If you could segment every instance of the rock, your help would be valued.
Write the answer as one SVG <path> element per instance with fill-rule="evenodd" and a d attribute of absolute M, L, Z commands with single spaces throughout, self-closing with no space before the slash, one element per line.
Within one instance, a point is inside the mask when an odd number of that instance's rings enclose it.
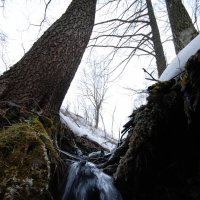
<path fill-rule="evenodd" d="M 53 167 L 56 163 L 58 156 L 53 144 L 52 140 L 45 129 L 43 125 L 39 120 L 39 117 L 31 113 L 29 114 L 21 111 L 20 108 L 14 105 L 6 105 L 10 108 L 4 112 L 4 119 L 7 119 L 7 126 L 1 124 L 0 131 L 0 199 L 21 199 L 51 199 L 49 191 L 50 184 Z"/>

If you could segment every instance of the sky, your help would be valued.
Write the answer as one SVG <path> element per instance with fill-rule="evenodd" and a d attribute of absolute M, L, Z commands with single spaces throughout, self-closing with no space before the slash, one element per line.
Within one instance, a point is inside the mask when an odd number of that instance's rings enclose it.
<path fill-rule="evenodd" d="M 47 21 L 42 26 L 41 31 L 37 25 L 42 21 L 45 8 L 44 0 L 21 0 L 15 1 L 11 0 L 7 0 L 4 9 L 1 9 L 0 16 L 0 31 L 6 33 L 7 37 L 7 43 L 3 44 L 0 50 L 1 55 L 0 64 L 0 73 L 1 73 L 18 61 L 31 46 L 52 23 L 64 13 L 71 0 L 56 0 L 52 1 L 47 11 Z M 115 80 L 112 85 L 108 94 L 108 97 L 104 106 L 104 120 L 107 131 L 111 133 L 112 115 L 115 108 L 116 107 L 114 124 L 115 123 L 113 137 L 118 138 L 123 126 L 127 121 L 129 116 L 132 112 L 132 110 L 140 105 L 141 101 L 144 102 L 145 98 L 142 100 L 138 100 L 138 97 L 134 95 L 130 90 L 124 88 L 131 88 L 135 90 L 140 89 L 146 89 L 149 85 L 154 83 L 145 80 L 146 76 L 142 69 L 143 67 L 150 70 L 155 69 L 155 64 L 148 65 L 150 62 L 145 59 L 138 59 L 136 56 L 125 69 L 122 75 Z M 63 102 L 62 107 L 66 107 L 70 104 L 70 109 L 77 114 L 81 114 L 77 104 L 77 99 L 79 99 L 80 92 L 77 89 L 77 84 L 81 77 L 81 72 L 86 64 L 86 59 L 88 56 L 88 50 L 86 50 L 83 59 L 69 90 Z M 174 56 L 174 51 L 172 46 L 166 46 L 165 49 L 170 49 L 164 52 L 171 53 L 167 55 L 169 63 Z M 98 55 L 105 53 L 105 49 L 95 50 Z M 100 21 L 104 17 L 97 13 L 96 17 L 96 21 Z M 159 10 L 159 1 L 154 1 L 157 5 Z M 119 69 L 116 73 L 121 71 Z M 162 27 L 162 23 L 160 20 L 161 25 Z"/>

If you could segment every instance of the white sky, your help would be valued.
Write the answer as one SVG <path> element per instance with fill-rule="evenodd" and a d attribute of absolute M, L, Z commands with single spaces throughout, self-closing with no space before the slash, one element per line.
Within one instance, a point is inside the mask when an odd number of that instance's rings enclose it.
<path fill-rule="evenodd" d="M 3 59 L 5 63 L 0 59 L 0 73 L 6 70 L 5 62 L 9 66 L 11 66 L 23 56 L 25 50 L 26 52 L 42 33 L 51 24 L 64 13 L 71 0 L 53 0 L 50 5 L 47 11 L 47 19 L 49 23 L 44 23 L 43 28 L 38 35 L 38 27 L 34 26 L 29 26 L 30 23 L 37 24 L 43 19 L 44 7 L 44 1 L 40 0 L 20 0 L 16 1 L 10 0 L 6 0 L 7 3 L 4 10 L 1 9 L 0 16 L 0 31 L 7 33 L 7 43 L 0 49 L 1 57 L 3 54 Z M 122 125 L 126 123 L 128 115 L 132 114 L 132 109 L 137 106 L 135 96 L 131 96 L 130 93 L 123 87 L 127 87 L 135 89 L 145 89 L 149 83 L 145 82 L 145 75 L 142 68 L 146 68 L 149 63 L 144 59 L 135 58 L 126 68 L 122 75 L 114 84 L 107 100 L 104 110 L 107 110 L 104 114 L 104 118 L 107 129 L 109 133 L 111 129 L 111 119 L 113 111 L 116 105 L 117 107 L 115 114 L 115 137 L 118 137 L 119 133 L 122 129 Z M 71 109 L 73 108 L 73 104 L 76 103 L 79 93 L 76 87 L 76 83 L 79 79 L 81 69 L 84 65 L 84 61 L 78 71 L 73 81 L 66 97 L 62 105 L 65 106 L 67 100 L 71 105 Z M 165 49 L 169 61 L 173 57 L 174 53 L 171 46 L 170 47 L 166 46 Z M 106 50 L 103 49 L 98 49 L 99 55 Z M 101 20 L 101 16 L 97 14 L 96 20 Z M 151 73 L 150 69 L 156 67 L 151 65 L 148 69 Z M 167 48 L 170 48 L 170 53 L 168 56 L 168 52 Z M 75 112 L 77 112 L 77 108 L 75 108 Z M 157 5 L 160 4 L 156 1 Z M 87 53 L 86 51 L 85 58 Z"/>

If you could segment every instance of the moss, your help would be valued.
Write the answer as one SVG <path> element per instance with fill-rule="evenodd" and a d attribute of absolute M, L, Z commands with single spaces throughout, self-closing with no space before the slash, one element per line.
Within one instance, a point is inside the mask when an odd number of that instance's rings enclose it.
<path fill-rule="evenodd" d="M 114 176 L 122 192 L 124 191 L 124 199 L 134 199 L 130 195 L 142 197 L 142 193 L 147 196 L 151 193 L 152 197 L 146 199 L 156 199 L 153 195 L 157 193 L 157 185 L 160 180 L 167 178 L 164 171 L 173 164 L 174 159 L 181 157 L 180 149 L 183 150 L 183 155 L 186 155 L 184 148 L 187 143 L 187 125 L 184 110 L 184 105 L 180 82 L 173 79 L 169 81 L 157 83 L 148 88 L 150 94 L 147 99 L 147 104 L 133 112 L 131 120 L 127 123 L 131 125 L 128 128 L 130 137 L 127 151 L 120 160 L 119 164 Z M 187 158 L 183 158 L 183 162 L 186 162 Z M 174 176 L 170 174 L 170 181 Z M 167 179 L 166 181 L 167 185 L 169 183 Z M 127 192 L 130 196 L 126 196 Z M 179 146 L 176 144 L 182 144 Z"/>
<path fill-rule="evenodd" d="M 181 76 L 171 80 L 154 84 L 148 88 L 149 94 L 147 100 L 147 104 L 138 109 L 130 116 L 131 120 L 127 124 L 126 129 L 130 138 L 126 152 L 122 155 L 116 171 L 114 174 L 115 179 L 123 195 L 123 199 L 152 199 L 156 200 L 165 199 L 181 199 L 199 199 L 200 195 L 199 191 L 200 185 L 199 167 L 200 137 L 198 130 L 199 129 L 200 109 L 200 51 L 190 58 Z"/>
<path fill-rule="evenodd" d="M 0 199 L 47 199 L 48 194 L 48 190 L 50 178 L 50 168 L 51 164 L 56 162 L 57 154 L 53 146 L 53 144 L 42 123 L 39 121 L 37 116 L 31 117 L 32 119 L 24 122 L 13 124 L 11 126 L 2 128 L 0 132 Z"/>
<path fill-rule="evenodd" d="M 171 79 L 170 81 L 166 81 L 158 82 L 150 86 L 149 86 L 148 90 L 150 93 L 151 94 L 162 92 L 164 92 L 168 90 L 168 89 L 174 85 L 175 81 L 175 79 Z"/>

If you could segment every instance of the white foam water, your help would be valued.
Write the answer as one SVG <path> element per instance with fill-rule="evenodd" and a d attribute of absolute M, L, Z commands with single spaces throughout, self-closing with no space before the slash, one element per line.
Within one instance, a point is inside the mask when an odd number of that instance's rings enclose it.
<path fill-rule="evenodd" d="M 61 199 L 64 200 L 122 200 L 122 198 L 119 192 L 114 185 L 113 178 L 105 174 L 92 163 L 83 161 L 79 162 L 74 162 L 70 167 L 63 194 Z"/>

